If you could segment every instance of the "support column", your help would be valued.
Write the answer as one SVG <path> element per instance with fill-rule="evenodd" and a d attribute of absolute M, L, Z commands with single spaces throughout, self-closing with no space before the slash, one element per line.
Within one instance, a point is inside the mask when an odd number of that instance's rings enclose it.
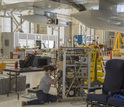
<path fill-rule="evenodd" d="M 72 47 L 73 45 L 71 43 L 73 37 L 72 36 L 72 23 L 70 21 L 68 27 L 67 25 L 68 28 L 66 32 L 65 33 L 67 32 L 66 37 L 67 35 L 67 41 L 65 41 L 66 43 L 66 47 Z"/>
<path fill-rule="evenodd" d="M 11 16 L 11 32 L 13 32 L 13 18 Z"/>
<path fill-rule="evenodd" d="M 91 81 L 90 83 L 91 79 L 91 50 L 89 50 L 88 61 L 88 89 L 90 89 L 91 85 Z M 88 93 L 89 93 L 89 92 L 88 91 Z"/>
<path fill-rule="evenodd" d="M 60 46 L 60 27 L 58 27 L 58 49 Z"/>
<path fill-rule="evenodd" d="M 64 51 L 63 54 L 63 87 L 62 96 L 64 97 L 66 93 L 66 51 Z"/>
<path fill-rule="evenodd" d="M 31 22 L 29 22 L 29 33 L 31 33 Z"/>
<path fill-rule="evenodd" d="M 22 24 L 25 22 L 25 20 L 20 19 L 20 22 L 17 20 L 17 18 L 14 16 L 14 14 L 13 14 L 14 10 L 12 10 L 10 13 L 7 14 L 13 19 L 13 21 L 15 23 L 16 26 L 16 29 L 13 30 L 14 32 L 18 32 L 18 31 L 23 32 L 23 30 L 22 30 Z M 12 23 L 12 22 L 11 23 Z M 12 24 L 11 24 L 12 25 Z M 12 30 L 11 31 L 12 31 Z"/>
<path fill-rule="evenodd" d="M 37 32 L 39 35 L 40 31 L 40 27 L 38 23 L 37 25 Z"/>

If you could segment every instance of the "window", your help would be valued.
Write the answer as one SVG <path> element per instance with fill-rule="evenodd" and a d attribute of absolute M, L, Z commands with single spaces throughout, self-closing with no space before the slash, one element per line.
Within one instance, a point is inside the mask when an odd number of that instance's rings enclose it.
<path fill-rule="evenodd" d="M 124 5 L 117 5 L 117 12 L 124 12 Z"/>
<path fill-rule="evenodd" d="M 19 46 L 22 48 L 26 47 L 26 40 L 24 39 L 19 39 Z"/>
<path fill-rule="evenodd" d="M 5 46 L 9 46 L 9 40 L 5 40 Z"/>
<path fill-rule="evenodd" d="M 28 48 L 34 48 L 34 40 L 28 40 Z"/>
<path fill-rule="evenodd" d="M 49 41 L 49 46 L 50 50 L 51 48 L 55 48 L 54 41 Z"/>
<path fill-rule="evenodd" d="M 42 40 L 42 49 L 48 49 L 48 40 Z"/>

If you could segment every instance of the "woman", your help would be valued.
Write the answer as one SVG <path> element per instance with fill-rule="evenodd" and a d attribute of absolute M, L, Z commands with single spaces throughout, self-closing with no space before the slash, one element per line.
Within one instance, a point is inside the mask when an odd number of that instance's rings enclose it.
<path fill-rule="evenodd" d="M 57 101 L 57 97 L 54 95 L 52 95 L 48 93 L 50 89 L 51 85 L 52 84 L 56 84 L 57 81 L 60 74 L 58 74 L 57 78 L 53 79 L 49 76 L 52 75 L 54 70 L 56 69 L 52 66 L 50 65 L 46 65 L 48 66 L 44 66 L 43 69 L 47 72 L 45 74 L 42 78 L 39 85 L 37 93 L 36 92 L 37 99 L 29 101 L 26 102 L 22 101 L 22 106 L 29 105 L 41 105 L 47 102 L 56 102 Z"/>

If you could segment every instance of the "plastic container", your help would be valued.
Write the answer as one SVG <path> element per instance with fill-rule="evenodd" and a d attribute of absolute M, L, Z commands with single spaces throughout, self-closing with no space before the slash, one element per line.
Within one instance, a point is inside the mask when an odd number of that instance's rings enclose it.
<path fill-rule="evenodd" d="M 18 68 L 18 62 L 16 60 L 15 64 L 15 68 Z"/>

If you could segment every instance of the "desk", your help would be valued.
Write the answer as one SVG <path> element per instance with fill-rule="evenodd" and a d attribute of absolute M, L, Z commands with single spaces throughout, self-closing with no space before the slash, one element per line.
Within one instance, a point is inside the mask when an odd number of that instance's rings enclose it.
<path fill-rule="evenodd" d="M 11 68 L 9 69 L 3 69 L 3 71 L 8 72 L 10 73 L 8 73 L 9 77 L 9 92 L 7 94 L 8 97 L 10 92 L 11 94 L 11 81 L 14 77 L 15 79 L 15 91 L 18 97 L 19 100 L 19 95 L 17 91 L 17 84 L 18 86 L 17 81 L 17 76 L 21 74 L 19 73 L 26 73 L 35 72 L 39 72 L 44 71 L 43 68 Z M 14 75 L 11 73 L 16 73 Z"/>

